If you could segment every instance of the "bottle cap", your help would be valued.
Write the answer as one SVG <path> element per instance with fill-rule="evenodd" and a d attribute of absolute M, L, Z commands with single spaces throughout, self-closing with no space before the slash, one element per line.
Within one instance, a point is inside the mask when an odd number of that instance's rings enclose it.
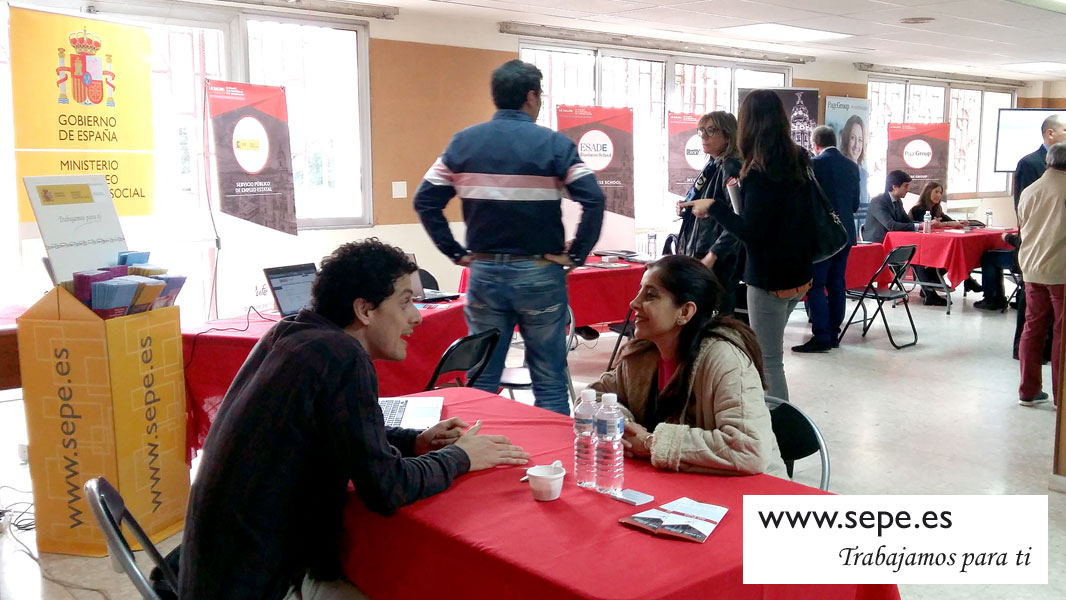
<path fill-rule="evenodd" d="M 585 402 L 595 403 L 596 399 L 596 390 L 589 388 L 585 388 L 580 394 L 580 401 Z"/>
<path fill-rule="evenodd" d="M 603 393 L 602 396 L 602 400 L 605 404 L 612 405 L 617 404 L 617 395 L 614 393 Z"/>

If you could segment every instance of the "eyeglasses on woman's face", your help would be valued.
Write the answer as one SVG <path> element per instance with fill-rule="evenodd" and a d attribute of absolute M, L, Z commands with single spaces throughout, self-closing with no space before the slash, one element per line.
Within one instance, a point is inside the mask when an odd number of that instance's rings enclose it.
<path fill-rule="evenodd" d="M 697 134 L 701 137 L 709 138 L 721 131 L 719 128 L 708 126 L 710 127 L 701 127 L 696 130 Z"/>

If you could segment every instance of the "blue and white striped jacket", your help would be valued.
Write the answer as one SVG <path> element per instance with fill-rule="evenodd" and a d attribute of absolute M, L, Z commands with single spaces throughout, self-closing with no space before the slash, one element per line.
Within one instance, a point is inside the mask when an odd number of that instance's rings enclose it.
<path fill-rule="evenodd" d="M 456 262 L 468 252 L 529 255 L 562 254 L 566 250 L 561 207 L 564 194 L 582 206 L 582 217 L 568 253 L 573 262 L 581 265 L 598 239 L 603 219 L 604 197 L 593 172 L 580 160 L 574 143 L 558 132 L 536 125 L 528 115 L 518 110 L 499 110 L 491 120 L 465 129 L 455 135 L 443 153 L 426 174 L 414 197 L 414 206 L 425 228 L 439 249 Z M 466 249 L 454 239 L 442 210 L 456 194 L 461 198 L 466 230 Z"/>

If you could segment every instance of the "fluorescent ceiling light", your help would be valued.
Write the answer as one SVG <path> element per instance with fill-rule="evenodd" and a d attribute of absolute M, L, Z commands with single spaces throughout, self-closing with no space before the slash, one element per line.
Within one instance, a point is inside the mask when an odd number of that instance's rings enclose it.
<path fill-rule="evenodd" d="M 1002 65 L 1001 68 L 1026 72 L 1040 73 L 1049 72 L 1061 72 L 1066 71 L 1066 63 L 1050 62 L 1045 61 L 1041 62 L 1035 62 L 1019 63 Z"/>
<path fill-rule="evenodd" d="M 911 78 L 927 79 L 940 81 L 978 83 L 1015 88 L 1025 87 L 1025 81 L 993 77 L 943 72 L 911 68 L 857 62 L 852 65 L 859 71 L 864 72 L 885 74 Z"/>
<path fill-rule="evenodd" d="M 280 13 L 287 13 L 311 15 L 318 14 L 327 14 L 331 16 L 344 18 L 357 17 L 393 20 L 399 13 L 398 7 L 369 4 L 364 4 L 342 0 L 178 0 L 174 3 L 238 8 Z"/>
<path fill-rule="evenodd" d="M 759 60 L 798 64 L 806 64 L 816 61 L 813 56 L 790 54 L 768 51 L 720 46 L 691 42 L 637 36 L 615 33 L 584 30 L 516 22 L 499 22 L 500 33 L 539 38 L 569 41 L 597 45 L 615 46 L 691 54 L 698 54 L 749 60 Z"/>
<path fill-rule="evenodd" d="M 852 35 L 799 27 L 770 23 L 737 26 L 718 29 L 719 32 L 752 39 L 782 42 L 808 42 L 838 39 L 852 37 Z"/>

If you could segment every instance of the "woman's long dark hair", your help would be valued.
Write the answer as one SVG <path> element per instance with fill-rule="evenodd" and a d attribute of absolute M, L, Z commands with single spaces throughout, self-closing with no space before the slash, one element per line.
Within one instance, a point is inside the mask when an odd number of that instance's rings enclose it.
<path fill-rule="evenodd" d="M 917 204 L 931 214 L 931 218 L 943 217 L 943 209 L 942 207 L 943 197 L 940 203 L 934 205 L 931 200 L 932 192 L 939 187 L 943 192 L 944 188 L 943 185 L 935 181 L 929 181 L 924 187 L 921 193 Z"/>
<path fill-rule="evenodd" d="M 678 416 L 685 405 L 690 394 L 689 385 L 695 361 L 699 354 L 704 339 L 711 337 L 723 340 L 735 345 L 751 359 L 759 374 L 765 390 L 767 382 L 764 371 L 762 352 L 754 333 L 748 326 L 735 318 L 720 316 L 717 311 L 721 301 L 722 288 L 712 270 L 695 258 L 682 255 L 671 255 L 649 264 L 648 269 L 655 269 L 663 288 L 673 296 L 675 304 L 679 306 L 691 301 L 698 307 L 692 318 L 682 327 L 678 342 L 678 355 L 679 371 L 659 394 L 657 413 L 664 416 Z M 738 335 L 740 342 L 715 329 L 731 329 Z"/>
<path fill-rule="evenodd" d="M 753 90 L 747 94 L 740 108 L 738 118 L 738 143 L 743 162 L 740 174 L 743 179 L 752 169 L 760 171 L 770 178 L 779 181 L 800 183 L 805 181 L 807 160 L 805 152 L 792 141 L 791 126 L 783 104 L 775 92 L 770 90 Z"/>

